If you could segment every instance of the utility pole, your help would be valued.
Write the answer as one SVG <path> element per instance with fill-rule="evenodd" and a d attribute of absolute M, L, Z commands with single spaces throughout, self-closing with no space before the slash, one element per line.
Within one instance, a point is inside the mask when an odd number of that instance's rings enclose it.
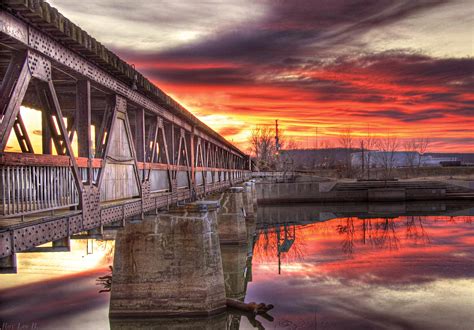
<path fill-rule="evenodd" d="M 318 149 L 318 128 L 316 125 L 315 132 L 315 149 Z"/>
<path fill-rule="evenodd" d="M 275 145 L 277 153 L 280 151 L 280 147 L 278 131 L 278 120 L 279 119 L 275 120 L 275 133 L 276 131 L 275 140 Z"/>

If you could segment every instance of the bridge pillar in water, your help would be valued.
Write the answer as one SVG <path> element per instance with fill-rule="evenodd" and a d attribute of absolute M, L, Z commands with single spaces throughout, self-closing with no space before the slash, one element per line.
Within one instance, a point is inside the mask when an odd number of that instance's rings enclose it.
<path fill-rule="evenodd" d="M 254 203 L 252 189 L 252 182 L 245 182 L 244 185 L 244 192 L 243 196 L 244 206 L 246 218 L 253 217 L 255 212 L 254 207 Z"/>
<path fill-rule="evenodd" d="M 256 185 L 256 181 L 257 180 L 253 179 L 249 181 L 252 183 L 252 193 L 254 205 L 256 208 L 257 204 L 257 196 Z"/>
<path fill-rule="evenodd" d="M 245 245 L 247 240 L 247 235 L 244 212 L 244 206 L 243 195 L 244 187 L 232 187 L 222 194 L 220 201 L 220 207 L 217 218 L 220 244 L 241 244 Z"/>
<path fill-rule="evenodd" d="M 179 211 L 157 216 L 147 216 L 144 220 L 127 224 L 125 228 L 117 233 L 115 252 L 110 305 L 110 316 L 114 318 L 127 317 L 168 317 L 205 316 L 220 313 L 226 308 L 223 272 L 215 212 L 216 208 L 205 203 L 193 203 Z"/>

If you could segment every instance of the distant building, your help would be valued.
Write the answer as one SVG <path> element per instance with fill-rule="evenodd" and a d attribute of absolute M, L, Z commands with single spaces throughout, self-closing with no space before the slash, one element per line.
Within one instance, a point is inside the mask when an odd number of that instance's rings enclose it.
<path fill-rule="evenodd" d="M 392 168 L 416 166 L 442 166 L 442 163 L 458 161 L 456 157 L 448 156 L 421 155 L 417 152 L 398 151 L 394 152 L 370 151 L 363 152 L 356 152 L 351 154 L 351 164 L 355 167 L 362 167 L 362 162 L 366 166 L 370 166 L 371 168 L 384 167 L 386 164 Z M 362 160 L 362 155 L 364 155 L 364 163 Z"/>
<path fill-rule="evenodd" d="M 348 151 L 342 148 L 324 148 L 320 149 L 288 149 L 280 151 L 280 159 L 282 163 L 287 163 L 297 170 L 310 170 L 318 168 L 337 168 L 346 165 L 347 159 Z M 420 166 L 466 166 L 474 163 L 474 153 L 427 153 L 420 157 L 419 153 L 413 152 L 397 151 L 394 154 L 392 167 L 407 167 L 411 164 L 417 165 L 420 160 Z M 371 167 L 382 167 L 384 156 L 388 155 L 375 151 L 364 151 L 365 161 L 367 165 L 370 157 Z M 358 149 L 349 150 L 352 166 L 357 167 L 361 167 L 361 157 L 362 152 Z"/>

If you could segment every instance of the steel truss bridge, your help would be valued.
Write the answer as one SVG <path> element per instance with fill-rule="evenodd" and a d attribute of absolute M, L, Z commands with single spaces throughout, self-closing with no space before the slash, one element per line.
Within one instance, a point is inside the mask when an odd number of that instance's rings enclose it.
<path fill-rule="evenodd" d="M 0 121 L 0 260 L 7 269 L 15 263 L 15 253 L 29 251 L 36 246 L 49 242 L 58 245 L 73 234 L 99 228 L 108 223 L 121 222 L 126 218 L 222 190 L 251 176 L 251 163 L 249 157 L 199 120 L 126 63 L 44 1 L 40 0 L 3 0 L 0 6 Z M 31 132 L 27 127 L 32 118 L 22 118 L 20 106 L 25 106 L 41 112 L 41 130 Z M 8 152 L 7 146 L 13 140 L 18 146 L 17 152 Z M 32 142 L 32 135 L 40 135 L 39 147 Z"/>

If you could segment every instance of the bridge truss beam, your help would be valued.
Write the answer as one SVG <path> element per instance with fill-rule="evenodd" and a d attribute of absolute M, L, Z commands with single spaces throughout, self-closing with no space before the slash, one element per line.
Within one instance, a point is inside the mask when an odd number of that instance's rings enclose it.
<path fill-rule="evenodd" d="M 249 157 L 215 134 L 209 134 L 192 120 L 161 106 L 150 97 L 141 93 L 63 44 L 0 8 L 0 93 L 1 97 L 0 108 L 0 218 L 22 218 L 14 227 L 0 227 L 0 259 L 32 248 L 38 245 L 146 212 L 223 189 L 250 176 Z M 22 105 L 40 110 L 42 118 L 42 154 L 36 154 L 20 111 Z M 22 152 L 6 152 L 6 147 L 13 130 Z M 43 213 L 70 210 L 63 216 Z M 35 222 L 24 221 L 32 216 L 39 216 Z"/>

